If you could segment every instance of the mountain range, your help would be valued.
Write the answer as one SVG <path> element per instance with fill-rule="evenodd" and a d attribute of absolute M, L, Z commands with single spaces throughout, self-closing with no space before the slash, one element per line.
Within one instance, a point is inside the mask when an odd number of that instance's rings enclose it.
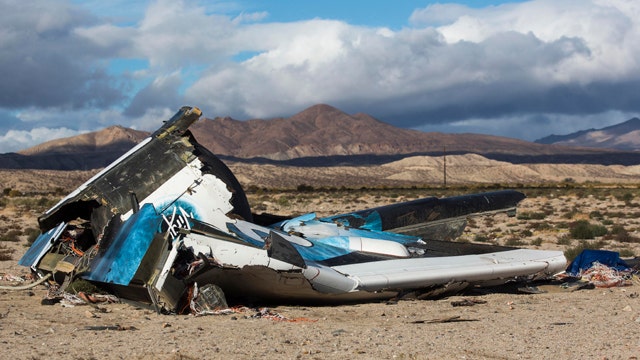
<path fill-rule="evenodd" d="M 288 118 L 240 121 L 227 117 L 203 118 L 189 128 L 200 143 L 225 160 L 254 163 L 272 163 L 305 166 L 380 164 L 416 155 L 479 154 L 487 158 L 514 163 L 578 163 L 631 165 L 640 163 L 640 152 L 628 151 L 640 148 L 640 146 L 632 147 L 630 139 L 640 133 L 640 120 L 632 119 L 618 126 L 597 130 L 588 130 L 575 136 L 570 135 L 549 137 L 532 142 L 497 136 L 476 134 L 451 134 L 402 129 L 380 121 L 364 113 L 350 115 L 328 105 L 316 105 Z M 150 134 L 115 125 L 99 131 L 62 139 L 53 140 L 16 153 L 0 154 L 0 168 L 27 169 L 83 170 L 104 167 Z M 582 147 L 586 144 L 581 138 L 604 138 L 604 135 L 587 135 L 607 133 L 608 144 L 625 144 L 624 151 L 607 148 Z"/>
<path fill-rule="evenodd" d="M 540 144 L 549 144 L 590 147 L 599 148 L 607 148 L 632 151 L 636 150 L 640 150 L 640 118 L 633 118 L 622 123 L 599 129 L 592 128 L 587 130 L 583 130 L 565 135 L 551 135 L 534 141 Z"/>

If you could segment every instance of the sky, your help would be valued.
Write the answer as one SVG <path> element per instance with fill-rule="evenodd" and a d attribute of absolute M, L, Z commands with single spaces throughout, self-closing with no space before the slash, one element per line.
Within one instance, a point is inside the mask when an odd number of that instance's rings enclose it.
<path fill-rule="evenodd" d="M 609 126 L 640 115 L 640 2 L 636 0 L 470 0 L 457 2 L 356 0 L 291 1 L 229 0 L 214 1 L 196 0 L 0 0 L 0 153 L 18 151 L 55 138 L 71 136 L 115 125 L 153 131 L 184 105 L 200 107 L 206 117 L 228 116 L 240 120 L 288 117 L 316 104 L 328 104 L 350 114 L 362 112 L 399 127 L 450 133 L 478 133 L 512 137 L 531 141 L 552 134 L 567 134 L 579 130 Z"/>

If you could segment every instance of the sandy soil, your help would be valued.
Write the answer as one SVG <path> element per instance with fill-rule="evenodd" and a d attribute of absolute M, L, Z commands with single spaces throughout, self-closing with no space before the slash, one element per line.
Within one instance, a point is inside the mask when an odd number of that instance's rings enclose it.
<path fill-rule="evenodd" d="M 270 309 L 290 321 L 255 316 L 255 311 L 198 317 L 191 315 L 159 315 L 152 311 L 121 303 L 64 307 L 60 304 L 41 305 L 46 289 L 41 285 L 29 291 L 0 291 L 0 338 L 3 344 L 3 357 L 19 359 L 257 359 L 549 359 L 637 359 L 640 354 L 640 283 L 635 282 L 632 286 L 583 290 L 568 292 L 557 291 L 540 294 L 522 294 L 503 288 L 481 293 L 469 293 L 438 300 L 405 300 L 389 304 L 380 302 L 334 306 L 277 306 Z M 577 243 L 558 244 L 567 231 L 558 223 L 588 217 L 595 211 L 616 211 L 619 216 L 615 221 L 629 230 L 632 236 L 640 236 L 637 211 L 640 196 L 636 188 L 633 202 L 627 203 L 612 196 L 575 196 L 560 192 L 553 196 L 529 198 L 521 203 L 520 213 L 550 212 L 546 219 L 526 220 L 499 215 L 475 220 L 463 236 L 470 242 L 477 233 L 486 234 L 492 242 L 504 243 L 515 236 L 522 238 L 524 247 L 565 249 Z M 318 209 L 322 213 L 332 213 L 402 200 L 411 200 L 411 196 L 385 197 L 359 193 L 336 199 L 318 199 L 289 194 L 249 195 L 252 206 L 274 213 L 300 213 Z M 0 211 L 4 225 L 13 228 L 35 227 L 38 212 L 21 206 L 4 206 Z M 29 272 L 16 264 L 26 249 L 22 241 L 2 244 L 15 249 L 11 260 L 0 262 L 1 286 L 18 284 L 5 279 L 7 274 L 21 276 Z M 615 249 L 623 247 L 640 255 L 637 243 L 621 244 L 609 239 L 606 246 Z M 473 306 L 453 306 L 452 302 L 465 299 L 485 301 Z M 552 227 L 540 227 L 539 223 L 549 223 Z M 283 196 L 289 197 L 284 201 L 273 200 Z"/>
<path fill-rule="evenodd" d="M 39 288 L 31 292 L 2 292 L 0 298 L 0 333 L 6 358 L 25 359 L 255 359 L 548 359 L 636 359 L 640 351 L 640 300 L 637 286 L 622 288 L 582 290 L 576 292 L 528 295 L 501 293 L 423 301 L 401 301 L 395 304 L 374 303 L 328 307 L 279 306 L 271 309 L 281 315 L 298 321 L 290 322 L 251 317 L 253 312 L 202 317 L 161 315 L 124 304 L 102 305 L 98 308 L 84 306 L 68 307 L 39 305 L 45 291 Z M 487 303 L 468 307 L 453 307 L 450 302 L 462 299 L 481 299 Z M 456 317 L 461 321 L 440 323 L 436 321 Z M 99 330 L 101 326 L 121 330 Z"/>

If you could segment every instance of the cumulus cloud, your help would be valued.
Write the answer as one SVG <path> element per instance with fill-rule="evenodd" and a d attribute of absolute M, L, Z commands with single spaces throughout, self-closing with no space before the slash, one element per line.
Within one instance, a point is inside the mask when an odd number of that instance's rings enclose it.
<path fill-rule="evenodd" d="M 532 141 L 554 134 L 561 135 L 570 133 L 576 130 L 595 129 L 606 127 L 620 123 L 622 119 L 629 119 L 633 117 L 637 117 L 637 113 L 617 111 L 608 111 L 603 113 L 592 114 L 574 115 L 543 113 L 534 114 L 510 115 L 498 118 L 472 118 L 441 124 L 429 124 L 415 127 L 419 130 L 452 133 L 474 133 L 528 139 Z M 571 130 L 574 124 L 580 124 L 579 128 Z"/>
<path fill-rule="evenodd" d="M 267 11 L 244 12 L 234 3 L 160 0 L 134 3 L 134 15 L 95 9 L 105 3 L 88 0 L 82 6 L 67 2 L 0 0 L 4 10 L 0 16 L 0 67 L 7 78 L 0 84 L 0 130 L 23 130 L 33 127 L 73 127 L 88 129 L 117 124 L 151 130 L 158 124 L 154 116 L 169 116 L 182 105 L 200 106 L 208 117 L 229 115 L 239 119 L 288 116 L 316 103 L 327 103 L 349 112 L 365 112 L 396 125 L 424 129 L 464 128 L 513 129 L 502 135 L 524 136 L 516 129 L 561 119 L 568 131 L 583 129 L 587 118 L 606 119 L 640 112 L 640 7 L 628 0 L 536 0 L 478 8 L 455 4 L 432 4 L 407 15 L 407 26 L 398 31 L 382 27 L 355 26 L 343 21 L 327 19 L 303 19 L 295 22 L 271 23 Z M 139 65 L 126 67 L 134 60 Z"/>
<path fill-rule="evenodd" d="M 73 31 L 76 27 L 85 26 L 95 21 L 93 17 L 68 4 L 45 1 L 21 1 L 1 0 L 3 10 L 0 14 L 0 69 L 3 69 L 3 78 L 0 84 L 0 107 L 16 109 L 27 106 L 57 106 L 62 105 L 72 107 L 107 106 L 123 99 L 117 87 L 113 86 L 112 79 L 96 62 L 97 58 L 91 51 L 92 45 L 74 35 Z"/>
<path fill-rule="evenodd" d="M 25 149 L 50 140 L 78 135 L 85 132 L 66 128 L 51 128 L 39 127 L 28 130 L 10 130 L 0 137 L 0 153 L 13 152 Z"/>
<path fill-rule="evenodd" d="M 138 117 L 144 114 L 149 108 L 162 107 L 171 107 L 177 109 L 181 107 L 183 101 L 178 93 L 178 90 L 182 82 L 179 72 L 175 72 L 166 76 L 161 76 L 157 78 L 151 83 L 136 94 L 127 108 L 124 112 L 125 116 Z"/>
<path fill-rule="evenodd" d="M 259 54 L 241 64 L 230 64 L 207 72 L 186 93 L 187 97 L 215 112 L 243 117 L 267 117 L 293 113 L 315 103 L 326 102 L 351 111 L 364 111 L 404 126 L 417 126 L 458 121 L 471 117 L 491 119 L 537 113 L 580 114 L 603 113 L 613 109 L 637 111 L 640 103 L 639 92 L 630 90 L 638 87 L 638 17 L 640 10 L 623 1 L 607 0 L 557 2 L 550 0 L 540 0 L 478 9 L 457 5 L 433 5 L 413 13 L 411 20 L 415 26 L 395 32 L 385 29 L 357 27 L 338 21 L 316 20 L 285 24 L 264 24 L 242 28 L 242 36 L 253 39 L 260 34 L 270 34 Z"/>

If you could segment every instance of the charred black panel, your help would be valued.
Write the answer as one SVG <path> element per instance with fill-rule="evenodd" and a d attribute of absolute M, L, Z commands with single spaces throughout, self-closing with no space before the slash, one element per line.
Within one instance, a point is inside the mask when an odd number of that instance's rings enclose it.
<path fill-rule="evenodd" d="M 293 265 L 303 268 L 306 268 L 306 264 L 304 260 L 300 254 L 290 242 L 277 233 L 272 231 L 269 235 L 268 240 L 268 244 L 267 252 L 269 257 L 286 262 Z"/>
<path fill-rule="evenodd" d="M 274 214 L 264 213 L 259 214 L 253 213 L 253 223 L 264 226 L 269 226 L 282 221 L 289 220 L 293 218 L 292 216 L 286 216 L 278 215 Z"/>
<path fill-rule="evenodd" d="M 111 207 L 116 209 L 116 213 L 125 213 L 132 209 L 132 205 L 129 193 L 134 192 L 139 199 L 145 198 L 161 185 L 167 181 L 187 164 L 176 155 L 185 151 L 184 144 L 178 143 L 169 145 L 163 142 L 154 140 L 131 157 L 125 160 L 96 181 L 92 187 L 96 195 L 102 197 Z"/>
<path fill-rule="evenodd" d="M 39 219 L 41 232 L 44 233 L 62 222 L 67 222 L 79 218 L 87 220 L 91 220 L 91 215 L 94 209 L 99 207 L 99 203 L 94 200 L 82 201 L 84 200 L 79 200 L 72 203 L 66 203 L 60 206 L 56 212 L 45 218 L 47 221 L 43 222 L 42 218 L 46 216 L 44 215 Z"/>
<path fill-rule="evenodd" d="M 512 250 L 517 248 L 497 245 L 487 244 L 466 243 L 446 241 L 432 240 L 427 240 L 426 244 L 418 243 L 408 245 L 409 247 L 413 247 L 425 250 L 425 254 L 421 257 L 431 257 L 454 256 L 482 254 Z"/>
<path fill-rule="evenodd" d="M 385 231 L 412 225 L 480 213 L 513 208 L 526 196 L 522 193 L 511 190 L 498 191 L 444 198 L 437 198 L 433 197 L 379 207 L 327 218 L 332 221 L 344 222 L 353 227 L 361 227 L 373 218 L 379 218 L 381 224 L 379 230 Z"/>
<path fill-rule="evenodd" d="M 50 210 L 39 218 L 40 227 L 43 232 L 52 228 L 62 221 L 77 216 L 89 219 L 94 208 L 100 205 L 108 209 L 112 215 L 125 213 L 133 209 L 133 205 L 130 199 L 130 193 L 135 193 L 138 199 L 144 199 L 183 168 L 191 161 L 195 159 L 194 148 L 189 139 L 198 144 L 187 130 L 188 126 L 199 118 L 201 114 L 199 110 L 184 107 L 153 134 L 151 140 L 113 166 L 104 170 L 102 174 L 89 183 L 76 194 Z M 241 191 L 240 199 L 244 198 L 247 209 L 242 211 L 250 213 L 244 192 Z M 94 204 L 91 208 L 82 207 L 83 202 Z M 222 162 L 216 158 L 213 163 Z M 224 169 L 218 171 L 224 174 Z"/>

